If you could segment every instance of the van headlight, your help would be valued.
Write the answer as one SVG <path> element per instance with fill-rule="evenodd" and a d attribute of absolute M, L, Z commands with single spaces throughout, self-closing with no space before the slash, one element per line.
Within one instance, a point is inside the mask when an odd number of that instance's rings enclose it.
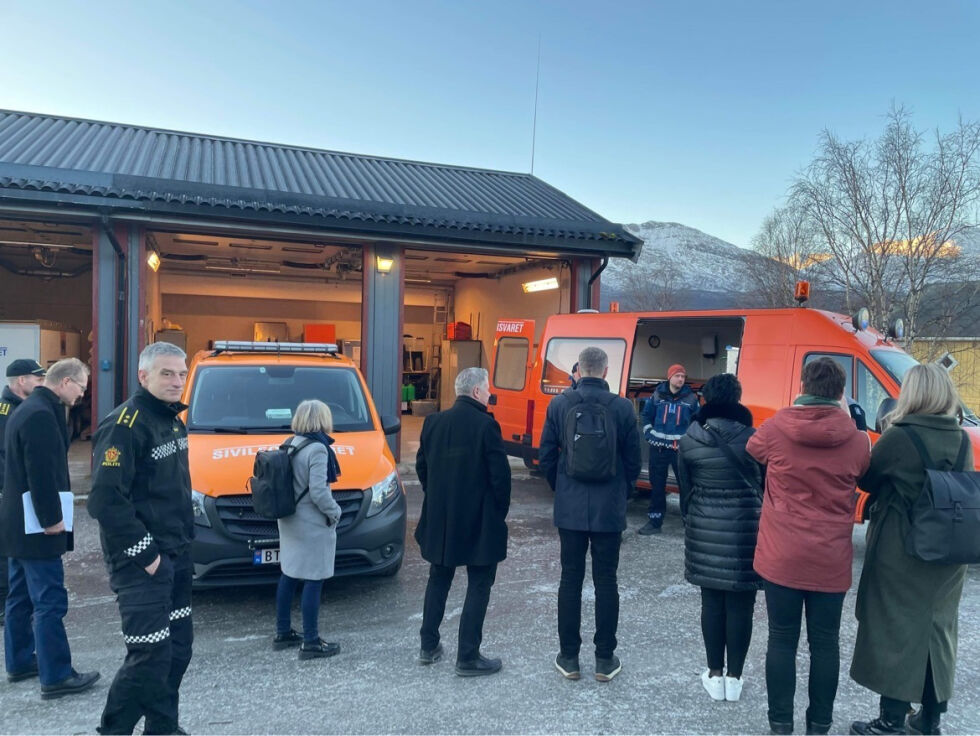
<path fill-rule="evenodd" d="M 400 490 L 400 486 L 397 471 L 392 473 L 370 488 L 371 494 L 370 504 L 366 516 L 370 517 L 378 513 L 391 502 L 391 500 L 397 496 Z"/>
<path fill-rule="evenodd" d="M 205 503 L 206 495 L 193 489 L 191 493 L 192 503 L 192 507 L 195 525 L 211 528 L 211 524 L 206 511 Z"/>

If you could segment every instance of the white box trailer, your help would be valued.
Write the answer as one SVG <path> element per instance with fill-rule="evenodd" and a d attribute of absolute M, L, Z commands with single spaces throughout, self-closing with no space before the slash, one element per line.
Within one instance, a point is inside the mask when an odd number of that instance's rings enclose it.
<path fill-rule="evenodd" d="M 53 323 L 43 322 L 1 322 L 0 327 L 0 379 L 5 376 L 7 365 L 14 360 L 22 358 L 33 358 L 46 368 L 61 359 L 68 357 L 81 358 L 81 336 L 78 332 Z"/>

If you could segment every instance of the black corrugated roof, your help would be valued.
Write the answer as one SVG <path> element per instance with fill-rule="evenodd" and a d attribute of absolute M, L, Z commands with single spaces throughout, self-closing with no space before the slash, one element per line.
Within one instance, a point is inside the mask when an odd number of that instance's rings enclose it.
<path fill-rule="evenodd" d="M 115 199 L 117 204 L 138 203 L 140 210 L 174 212 L 209 208 L 273 219 L 305 217 L 332 221 L 329 226 L 446 237 L 578 248 L 632 256 L 642 241 L 532 175 L 367 156 L 64 117 L 0 110 L 0 198 L 66 199 L 83 203 Z"/>

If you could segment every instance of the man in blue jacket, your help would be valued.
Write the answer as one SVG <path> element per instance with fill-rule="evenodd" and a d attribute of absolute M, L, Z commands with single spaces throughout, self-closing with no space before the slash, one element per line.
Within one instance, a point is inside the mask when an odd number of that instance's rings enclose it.
<path fill-rule="evenodd" d="M 650 398 L 646 402 L 642 411 L 643 431 L 646 441 L 650 444 L 648 465 L 651 490 L 647 523 L 636 531 L 642 535 L 660 534 L 666 509 L 666 483 L 668 466 L 673 468 L 675 479 L 678 473 L 677 455 L 678 441 L 684 436 L 699 405 L 696 394 L 686 384 L 686 370 L 682 364 L 674 364 L 669 367 L 666 381 L 659 384 Z"/>
<path fill-rule="evenodd" d="M 554 662 L 560 674 L 575 681 L 581 677 L 578 659 L 580 649 L 581 599 L 586 553 L 591 545 L 593 579 L 595 588 L 595 678 L 606 683 L 621 671 L 621 662 L 615 654 L 619 609 L 617 573 L 622 532 L 626 527 L 627 499 L 641 468 L 639 435 L 631 402 L 612 393 L 604 379 L 608 369 L 608 356 L 600 348 L 588 347 L 579 356 L 580 379 L 575 389 L 569 389 L 553 399 L 548 408 L 539 453 L 540 467 L 555 492 L 554 522 L 559 531 L 561 571 L 558 599 L 558 626 L 560 651 Z"/>

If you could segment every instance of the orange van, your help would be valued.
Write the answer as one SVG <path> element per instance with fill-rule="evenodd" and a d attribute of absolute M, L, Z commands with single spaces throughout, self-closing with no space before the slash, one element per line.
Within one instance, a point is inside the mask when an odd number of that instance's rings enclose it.
<path fill-rule="evenodd" d="M 334 424 L 335 449 L 342 473 L 331 489 L 343 512 L 337 526 L 336 575 L 368 574 L 393 575 L 399 570 L 404 554 L 407 514 L 403 488 L 385 436 L 400 431 L 399 417 L 379 417 L 361 373 L 354 364 L 331 344 L 226 342 L 217 341 L 213 350 L 199 352 L 192 361 L 183 400 L 189 406 L 186 416 L 196 538 L 192 545 L 195 587 L 208 587 L 273 582 L 280 574 L 277 522 L 254 513 L 247 485 L 257 451 L 277 448 L 289 435 L 293 411 L 303 399 L 318 398 L 330 406 Z"/>
<path fill-rule="evenodd" d="M 500 424 L 509 455 L 523 458 L 527 467 L 535 466 L 548 402 L 571 384 L 569 374 L 581 350 L 589 345 L 603 348 L 609 357 L 608 382 L 611 389 L 634 401 L 638 413 L 671 364 L 684 364 L 690 385 L 698 390 L 710 376 L 724 372 L 736 373 L 743 387 L 743 403 L 752 411 L 756 426 L 799 394 L 803 365 L 823 355 L 838 361 L 847 375 L 846 395 L 857 401 L 867 414 L 869 430 L 877 430 L 884 400 L 897 397 L 904 374 L 917 361 L 893 343 L 893 339 L 868 326 L 865 313 L 853 317 L 800 307 L 787 309 L 565 314 L 548 317 L 539 344 L 534 346 L 535 324 L 531 320 L 501 319 L 496 327 L 491 380 L 497 403 L 493 413 Z M 975 415 L 968 413 L 964 421 L 974 446 L 974 455 L 980 463 L 980 429 Z M 645 459 L 639 485 L 649 487 L 646 468 L 647 447 L 642 442 Z M 895 336 L 900 329 L 897 324 L 888 332 Z"/>

